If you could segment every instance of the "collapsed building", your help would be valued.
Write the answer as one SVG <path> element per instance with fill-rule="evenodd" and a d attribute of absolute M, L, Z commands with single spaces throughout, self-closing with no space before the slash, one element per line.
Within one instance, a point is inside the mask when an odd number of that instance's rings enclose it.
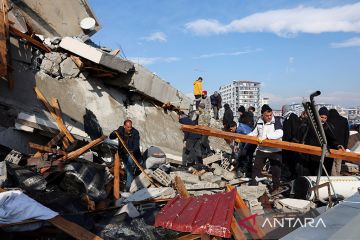
<path fill-rule="evenodd" d="M 292 226 L 280 233 L 257 224 L 245 227 L 234 222 L 233 211 L 238 219 L 251 219 L 255 214 L 260 217 L 266 214 L 292 213 L 302 217 L 319 215 L 322 210 L 315 210 L 317 200 L 323 206 L 331 204 L 331 191 L 321 190 L 321 198 L 314 198 L 313 181 L 310 176 L 287 184 L 282 194 L 289 197 L 271 196 L 268 190 L 269 178 L 257 179 L 259 186 L 247 186 L 249 178 L 238 178 L 233 170 L 228 147 L 223 139 L 233 139 L 226 133 L 211 134 L 215 131 L 195 130 L 215 137 L 210 139 L 214 154 L 203 159 L 203 165 L 199 168 L 186 168 L 182 166 L 183 132 L 178 121 L 177 111 L 190 109 L 190 99 L 145 67 L 118 56 L 120 50 L 98 46 L 91 41 L 90 37 L 102 28 L 100 23 L 86 0 L 50 1 L 27 0 L 2 2 L 0 23 L 1 37 L 0 126 L 0 175 L 1 205 L 9 207 L 11 218 L 0 218 L 0 235 L 10 239 L 18 238 L 37 239 L 43 234 L 56 240 L 71 236 L 78 239 L 175 239 L 195 239 L 209 235 L 226 238 L 243 239 L 247 238 L 282 237 L 300 226 Z M 120 186 L 119 179 L 125 178 L 115 154 L 117 143 L 105 138 L 121 125 L 125 119 L 131 119 L 135 128 L 140 131 L 142 152 L 154 145 L 166 154 L 166 164 L 156 169 L 145 169 L 138 165 L 141 173 L 134 179 L 129 192 L 119 192 Z M 356 194 L 360 182 L 358 165 L 346 163 L 344 171 L 353 178 L 340 177 L 338 182 L 351 181 L 351 187 L 340 193 L 347 197 L 358 198 Z M 353 137 L 352 151 L 359 152 L 359 134 Z M 218 122 L 213 122 L 211 127 L 219 129 Z"/>

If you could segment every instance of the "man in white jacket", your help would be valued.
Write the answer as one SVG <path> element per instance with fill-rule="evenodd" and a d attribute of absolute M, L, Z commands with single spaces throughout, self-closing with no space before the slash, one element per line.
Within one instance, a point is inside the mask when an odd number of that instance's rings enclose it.
<path fill-rule="evenodd" d="M 255 179 L 255 177 L 260 177 L 262 176 L 261 172 L 265 164 L 266 159 L 269 159 L 270 161 L 272 175 L 273 187 L 272 192 L 276 191 L 280 185 L 281 170 L 282 158 L 281 149 L 267 147 L 260 145 L 258 145 L 254 164 L 252 172 L 252 178 Z M 262 106 L 261 112 L 261 116 L 257 122 L 254 130 L 250 133 L 248 135 L 257 137 L 260 144 L 261 144 L 263 140 L 268 139 L 277 140 L 281 140 L 283 134 L 282 125 L 280 119 L 273 116 L 272 109 L 266 104 Z"/>

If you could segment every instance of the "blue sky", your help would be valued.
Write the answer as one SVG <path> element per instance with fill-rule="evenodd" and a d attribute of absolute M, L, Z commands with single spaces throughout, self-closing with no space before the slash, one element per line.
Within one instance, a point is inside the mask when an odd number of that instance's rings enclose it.
<path fill-rule="evenodd" d="M 103 46 L 123 49 L 122 56 L 144 65 L 175 87 L 185 93 L 191 93 L 194 80 L 199 76 L 203 77 L 203 88 L 212 93 L 221 85 L 229 83 L 233 80 L 250 80 L 262 82 L 261 92 L 264 97 L 270 97 L 270 104 L 276 107 L 286 103 L 299 102 L 311 92 L 317 90 L 322 90 L 322 102 L 340 104 L 347 107 L 360 105 L 360 1 L 323 0 L 297 1 L 273 0 L 208 0 L 204 1 L 176 0 L 146 0 L 126 1 L 114 0 L 110 1 L 88 0 L 102 25 L 102 29 L 92 37 L 93 41 Z"/>

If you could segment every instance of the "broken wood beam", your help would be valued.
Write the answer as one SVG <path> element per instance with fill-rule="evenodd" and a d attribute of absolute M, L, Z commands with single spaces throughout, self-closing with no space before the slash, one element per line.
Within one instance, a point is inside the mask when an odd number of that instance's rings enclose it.
<path fill-rule="evenodd" d="M 6 4 L 3 0 L 1 3 L 0 18 L 0 77 L 2 77 L 8 80 L 8 45 L 7 18 L 7 11 Z"/>
<path fill-rule="evenodd" d="M 183 181 L 182 180 L 179 176 L 175 176 L 175 180 L 174 182 L 175 188 L 180 196 L 184 198 L 189 198 L 190 196 L 190 195 L 185 186 Z"/>
<path fill-rule="evenodd" d="M 144 169 L 141 165 L 136 159 L 133 155 L 128 148 L 126 144 L 122 138 L 116 130 L 115 133 L 118 139 L 126 151 L 127 153 L 137 166 L 140 170 L 145 176 L 149 181 L 157 187 L 159 187 L 159 184 L 158 184 L 146 173 Z"/>
<path fill-rule="evenodd" d="M 106 139 L 106 136 L 102 136 L 90 142 L 86 145 L 82 147 L 67 154 L 67 156 L 65 156 L 54 161 L 71 160 L 72 160 L 78 157 L 87 151 L 91 148 L 102 142 Z"/>
<path fill-rule="evenodd" d="M 235 140 L 252 144 L 259 145 L 276 148 L 279 148 L 292 151 L 321 156 L 321 148 L 319 147 L 302 144 L 283 141 L 277 140 L 271 140 L 267 139 L 262 141 L 262 143 L 259 143 L 257 137 L 251 136 L 235 133 L 227 132 L 215 129 L 205 126 L 200 126 L 182 125 L 181 128 L 182 131 L 195 133 L 203 135 L 212 136 L 231 140 Z M 345 160 L 356 163 L 360 163 L 360 154 L 338 150 L 331 149 L 327 156 L 327 157 L 332 158 Z"/>
<path fill-rule="evenodd" d="M 81 69 L 84 67 L 84 63 L 81 59 L 80 57 L 74 55 L 70 55 L 70 57 L 80 70 Z"/>
<path fill-rule="evenodd" d="M 114 159 L 114 176 L 113 193 L 114 197 L 116 200 L 120 198 L 120 157 L 118 153 L 118 151 L 116 151 Z"/>
<path fill-rule="evenodd" d="M 48 53 L 49 52 L 51 52 L 50 48 L 47 47 L 47 46 L 28 35 L 23 33 L 15 28 L 11 26 L 9 26 L 9 29 L 10 33 L 26 40 L 33 45 L 38 48 Z"/>
<path fill-rule="evenodd" d="M 29 143 L 29 147 L 33 149 L 35 149 L 41 152 L 53 153 L 55 154 L 62 155 L 66 155 L 66 152 L 60 149 L 55 149 L 50 147 L 37 144 L 30 142 Z"/>
<path fill-rule="evenodd" d="M 38 98 L 45 106 L 48 110 L 51 116 L 55 121 L 58 127 L 59 131 L 64 133 L 68 138 L 71 141 L 69 142 L 74 142 L 75 140 L 66 127 L 62 119 L 61 115 L 59 116 L 58 116 L 56 111 L 58 111 L 58 114 L 60 114 L 60 108 L 57 99 L 56 100 L 57 103 L 54 102 L 55 106 L 54 108 L 47 100 L 43 94 L 37 86 L 36 87 L 35 85 L 34 90 Z M 58 108 L 58 110 L 54 109 L 57 108 Z"/>
<path fill-rule="evenodd" d="M 86 229 L 82 227 L 77 224 L 67 220 L 59 215 L 49 220 L 48 221 L 56 227 L 63 231 L 74 238 L 80 240 L 102 240 L 102 238 L 94 234 Z"/>
<path fill-rule="evenodd" d="M 58 99 L 54 98 L 52 98 L 52 104 L 51 104 L 54 110 L 55 110 L 56 118 L 57 119 L 56 122 L 59 122 L 61 125 L 62 130 L 66 136 L 69 140 L 70 142 L 74 142 L 75 140 L 75 139 L 71 134 L 66 127 L 64 122 L 62 118 L 62 114 L 59 102 L 58 103 Z"/>
<path fill-rule="evenodd" d="M 247 218 L 251 216 L 252 215 L 249 209 L 244 201 L 236 190 L 235 207 L 236 210 L 238 210 L 242 218 Z M 263 239 L 265 235 L 262 229 L 256 223 L 250 226 L 255 230 L 253 231 L 248 231 L 253 238 L 256 239 Z M 235 187 L 228 185 L 227 186 L 227 190 L 228 192 L 232 191 Z"/>
<path fill-rule="evenodd" d="M 231 223 L 231 230 L 232 236 L 233 236 L 235 240 L 245 240 L 247 239 L 243 232 L 242 231 L 235 217 L 233 215 Z"/>

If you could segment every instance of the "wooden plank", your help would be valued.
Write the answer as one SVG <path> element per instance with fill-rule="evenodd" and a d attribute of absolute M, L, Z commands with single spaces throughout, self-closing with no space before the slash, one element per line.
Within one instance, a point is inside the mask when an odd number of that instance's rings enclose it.
<path fill-rule="evenodd" d="M 52 147 L 52 146 L 57 144 L 64 136 L 64 135 L 61 131 L 60 133 L 50 140 L 46 145 L 48 147 Z M 38 152 L 33 155 L 33 158 L 37 158 L 41 157 L 41 152 L 38 151 Z"/>
<path fill-rule="evenodd" d="M 118 153 L 118 151 L 116 151 L 114 159 L 114 177 L 113 194 L 115 199 L 119 199 L 120 197 L 120 157 Z"/>
<path fill-rule="evenodd" d="M 60 122 L 63 127 L 63 131 L 66 136 L 69 140 L 70 142 L 74 142 L 75 140 L 75 139 L 71 134 L 66 127 L 64 122 L 62 118 L 62 114 L 60 106 L 58 99 L 54 98 L 52 98 L 52 104 L 51 104 L 55 111 L 56 116 L 57 118 L 57 122 Z"/>
<path fill-rule="evenodd" d="M 0 19 L 0 77 L 3 77 L 7 79 L 8 75 L 8 38 L 6 28 L 7 28 L 6 23 L 7 19 L 6 6 L 4 0 L 1 2 Z"/>
<path fill-rule="evenodd" d="M 59 117 L 56 112 L 56 111 L 60 111 L 60 108 L 57 101 L 56 109 L 57 108 L 59 109 L 57 110 L 51 105 L 50 104 L 45 97 L 38 87 L 35 86 L 34 89 L 35 93 L 36 93 L 38 98 L 45 106 L 48 110 L 51 116 L 55 121 L 61 133 L 62 131 L 69 139 L 72 143 L 75 140 L 70 133 L 62 120 L 61 116 Z"/>
<path fill-rule="evenodd" d="M 177 240 L 193 240 L 200 239 L 201 237 L 201 235 L 188 234 L 177 238 Z"/>
<path fill-rule="evenodd" d="M 74 159 L 78 157 L 87 151 L 91 148 L 102 142 L 106 139 L 106 136 L 102 136 L 90 142 L 86 145 L 82 147 L 67 154 L 67 156 L 65 156 L 54 161 L 70 160 Z"/>
<path fill-rule="evenodd" d="M 48 220 L 49 222 L 58 228 L 76 239 L 81 240 L 101 240 L 102 238 L 96 235 L 82 227 L 73 222 L 69 221 L 62 217 L 58 215 L 58 216 Z"/>
<path fill-rule="evenodd" d="M 127 147 L 126 143 L 123 140 L 117 131 L 115 131 L 115 133 L 118 139 L 122 145 L 125 149 L 128 154 L 140 170 L 149 180 L 151 183 L 157 187 L 161 186 L 155 182 L 144 170 L 144 169 L 129 150 Z"/>
<path fill-rule="evenodd" d="M 120 49 L 115 49 L 108 54 L 115 56 L 116 56 L 120 53 Z"/>
<path fill-rule="evenodd" d="M 62 150 L 53 149 L 53 148 L 46 146 L 44 146 L 30 142 L 29 143 L 29 147 L 37 150 L 41 152 L 45 152 L 52 153 L 60 155 L 66 155 L 66 152 Z"/>
<path fill-rule="evenodd" d="M 283 141 L 277 140 L 270 140 L 266 139 L 261 143 L 259 143 L 256 137 L 252 136 L 244 135 L 236 133 L 226 132 L 204 126 L 200 126 L 182 125 L 181 130 L 194 133 L 222 138 L 224 139 L 235 140 L 242 142 L 270 147 L 277 148 L 315 155 L 320 156 L 321 154 L 321 148 L 319 147 L 302 144 Z M 352 162 L 356 163 L 360 163 L 360 154 L 350 152 L 346 152 L 339 150 L 331 149 L 329 154 L 327 154 L 327 157 L 346 160 Z"/>
<path fill-rule="evenodd" d="M 185 186 L 182 180 L 179 176 L 175 176 L 175 188 L 180 196 L 184 198 L 189 198 L 190 196 L 190 195 Z"/>
<path fill-rule="evenodd" d="M 65 135 L 62 140 L 63 148 L 66 150 L 70 145 L 70 143 L 67 137 Z"/>
<path fill-rule="evenodd" d="M 246 218 L 251 216 L 252 215 L 249 209 L 244 201 L 241 197 L 237 191 L 235 201 L 235 207 L 239 212 L 242 218 Z M 254 228 L 255 232 L 251 231 L 249 231 L 250 235 L 255 239 L 263 239 L 265 235 L 263 231 L 259 226 L 260 225 L 255 224 L 255 225 L 250 226 Z M 227 186 L 227 191 L 230 191 L 234 189 L 235 187 L 228 185 Z"/>
<path fill-rule="evenodd" d="M 30 43 L 36 47 L 48 53 L 48 52 L 52 51 L 47 46 L 40 42 L 34 39 L 30 36 L 21 32 L 15 28 L 11 26 L 9 26 L 9 32 L 21 38 L 25 39 Z"/>
<path fill-rule="evenodd" d="M 84 63 L 81 59 L 80 57 L 74 55 L 70 55 L 70 57 L 80 70 L 82 68 L 84 67 Z"/>
<path fill-rule="evenodd" d="M 233 236 L 235 240 L 245 240 L 247 239 L 246 236 L 245 236 L 237 222 L 235 217 L 233 215 L 231 223 L 231 230 L 232 236 Z"/>

